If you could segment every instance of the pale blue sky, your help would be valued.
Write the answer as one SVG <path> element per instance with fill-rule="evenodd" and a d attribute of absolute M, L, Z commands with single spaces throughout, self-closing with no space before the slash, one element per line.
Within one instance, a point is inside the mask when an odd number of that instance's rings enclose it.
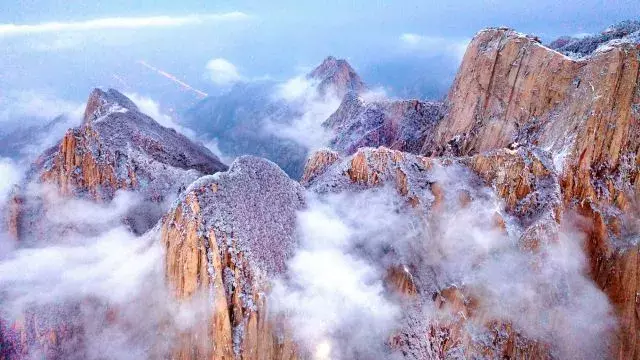
<path fill-rule="evenodd" d="M 428 97 L 440 96 L 453 76 L 465 42 L 483 27 L 506 25 L 523 32 L 534 33 L 548 42 L 561 34 L 596 33 L 611 24 L 626 19 L 640 19 L 640 2 L 636 0 L 599 0 L 565 1 L 552 0 L 404 1 L 359 0 L 349 1 L 200 1 L 194 0 L 172 1 L 144 0 L 135 2 L 120 0 L 82 2 L 67 0 L 3 0 L 0 15 L 0 43 L 4 49 L 0 56 L 0 92 L 25 91 L 45 92 L 71 101 L 81 101 L 93 86 L 114 86 L 169 102 L 189 101 L 193 94 L 177 92 L 177 86 L 139 64 L 139 59 L 170 73 L 192 86 L 208 93 L 222 92 L 220 85 L 212 81 L 206 65 L 210 59 L 222 58 L 234 65 L 238 76 L 245 80 L 268 77 L 282 79 L 303 72 L 330 54 L 348 59 L 368 83 L 383 85 L 401 95 Z"/>

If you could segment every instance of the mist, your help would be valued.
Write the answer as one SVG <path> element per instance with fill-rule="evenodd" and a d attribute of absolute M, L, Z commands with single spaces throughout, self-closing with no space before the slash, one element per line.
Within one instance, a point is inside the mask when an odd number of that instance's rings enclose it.
<path fill-rule="evenodd" d="M 611 331 L 616 325 L 608 299 L 587 276 L 582 243 L 584 235 L 572 227 L 569 217 L 560 227 L 551 218 L 541 224 L 539 249 L 532 251 L 522 243 L 523 230 L 519 221 L 507 213 L 501 200 L 466 169 L 458 165 L 436 166 L 434 177 L 445 189 L 442 204 L 419 209 L 412 208 L 391 188 L 349 191 L 338 194 L 310 195 L 309 207 L 298 214 L 298 233 L 301 247 L 288 264 L 288 271 L 276 284 L 271 294 L 274 307 L 290 319 L 296 330 L 293 334 L 307 352 L 319 359 L 390 358 L 399 350 L 390 345 L 389 338 L 404 331 L 419 337 L 427 333 L 428 328 L 420 328 L 414 321 L 433 326 L 440 324 L 467 324 L 475 329 L 474 342 L 491 337 L 484 325 L 493 320 L 509 323 L 523 336 L 551 344 L 553 355 L 564 359 L 595 359 L 606 357 Z M 444 289 L 458 289 L 475 304 L 472 318 L 461 318 L 450 310 L 437 308 L 432 299 Z M 400 268 L 419 290 L 416 296 L 399 296 L 386 279 L 391 268 Z M 461 193 L 467 194 L 471 202 L 460 202 Z M 496 224 L 497 217 L 504 219 L 504 228 Z M 434 197 L 425 189 L 427 199 Z"/>
<path fill-rule="evenodd" d="M 85 105 L 61 99 L 46 92 L 24 91 L 9 91 L 6 96 L 0 96 L 0 140 L 0 156 L 8 157 L 26 167 L 45 150 L 54 145 L 60 140 L 68 129 L 80 125 Z"/>
<path fill-rule="evenodd" d="M 378 238 L 381 231 L 390 236 L 385 230 L 386 221 L 375 222 L 371 217 L 357 218 L 346 212 L 346 202 L 362 200 L 357 196 L 345 194 L 323 199 L 310 195 L 309 208 L 298 214 L 298 228 L 301 247 L 289 262 L 287 276 L 276 282 L 271 294 L 276 312 L 284 313 L 294 329 L 294 336 L 315 359 L 373 358 L 385 352 L 384 341 L 399 316 L 400 308 L 385 296 L 383 283 L 384 273 L 379 265 L 356 250 L 360 242 Z M 382 215 L 375 208 L 367 214 Z"/>
<path fill-rule="evenodd" d="M 164 251 L 159 240 L 160 232 L 158 225 L 143 235 L 135 235 L 130 226 L 122 222 L 143 202 L 137 194 L 120 191 L 109 204 L 99 204 L 87 200 L 63 198 L 52 188 L 42 185 L 32 184 L 29 192 L 43 198 L 47 205 L 47 210 L 32 235 L 38 237 L 37 241 L 21 238 L 26 243 L 19 247 L 11 243 L 17 240 L 4 236 L 0 237 L 0 295 L 3 305 L 0 315 L 9 324 L 21 324 L 24 319 L 32 319 L 44 329 L 59 329 L 72 334 L 58 351 L 69 359 L 127 359 L 156 358 L 166 356 L 181 332 L 186 330 L 206 316 L 208 310 L 202 298 L 196 297 L 190 302 L 176 302 L 166 287 L 163 270 Z M 32 356 L 48 356 L 45 350 L 36 346 L 28 350 Z M 11 339 L 11 329 L 2 329 L 4 340 Z"/>
<path fill-rule="evenodd" d="M 319 90 L 319 81 L 307 78 L 304 74 L 288 80 L 277 86 L 273 97 L 275 101 L 285 101 L 290 108 L 294 110 L 291 116 L 284 119 L 274 119 L 266 118 L 264 124 L 264 131 L 282 139 L 293 141 L 308 150 L 315 150 L 326 146 L 329 140 L 330 135 L 322 125 L 325 120 L 339 107 L 341 100 L 333 88 L 323 94 Z"/>
<path fill-rule="evenodd" d="M 250 248 L 240 244 L 274 244 L 281 239 L 235 239 L 258 232 L 233 232 L 244 214 L 210 222 L 203 202 L 216 196 L 193 197 L 174 217 L 197 214 L 193 223 L 229 229 L 228 237 L 213 239 L 216 231 L 188 230 L 202 257 L 186 259 L 181 274 L 212 277 L 211 241 L 216 241 L 224 255 L 221 291 L 206 289 L 187 300 L 176 301 L 165 267 L 166 250 L 160 241 L 163 217 L 180 194 L 162 194 L 158 189 L 171 188 L 173 193 L 200 168 L 222 169 L 204 149 L 180 142 L 163 143 L 163 135 L 122 137 L 111 123 L 107 136 L 118 141 L 117 151 L 101 148 L 110 142 L 94 142 L 65 159 L 59 188 L 73 185 L 66 175 L 92 183 L 91 191 L 101 194 L 100 180 L 127 172 L 126 184 L 163 201 L 158 204 L 133 191 L 117 191 L 109 201 L 90 200 L 80 188 L 70 196 L 36 178 L 50 164 L 33 163 L 50 155 L 68 130 L 81 125 L 85 102 L 93 87 L 112 87 L 126 94 L 141 110 L 160 124 L 204 145 L 228 165 L 240 154 L 262 155 L 277 163 L 291 178 L 298 179 L 309 153 L 329 146 L 333 135 L 323 125 L 344 100 L 336 89 L 320 89 L 321 83 L 305 75 L 328 55 L 347 60 L 371 90 L 358 94 L 364 103 L 399 98 L 445 100 L 470 38 L 482 28 L 507 26 L 540 37 L 545 44 L 562 35 L 587 37 L 620 20 L 640 18 L 638 0 L 562 2 L 551 0 L 454 0 L 434 6 L 424 1 L 385 2 L 328 0 L 324 2 L 182 1 L 68 3 L 57 0 L 32 0 L 4 6 L 0 21 L 0 175 L 0 353 L 40 358 L 133 360 L 171 358 L 184 339 L 216 321 L 210 312 L 229 310 L 227 331 L 235 354 L 249 353 L 269 329 L 250 339 L 247 324 L 263 324 L 263 316 L 273 316 L 277 329 L 273 349 L 292 337 L 296 355 L 313 360 L 467 358 L 476 345 L 495 348 L 498 336 L 513 346 L 543 345 L 557 359 L 607 359 L 626 329 L 633 329 L 632 312 L 618 312 L 589 276 L 582 217 L 571 213 L 555 214 L 543 196 L 527 216 L 511 213 L 496 191 L 454 158 L 438 159 L 415 180 L 408 172 L 402 181 L 420 181 L 411 203 L 392 186 L 371 187 L 342 180 L 308 188 L 295 221 L 297 249 L 287 255 L 286 270 L 275 277 L 252 267 Z M 603 229 L 621 234 L 602 234 L 602 240 L 637 245 L 640 228 L 638 205 L 596 183 L 597 198 L 614 197 Z M 631 155 L 620 154 L 621 167 L 609 169 L 604 155 L 590 158 L 604 164 L 590 180 L 604 181 L 611 189 L 635 183 Z M 522 146 L 536 148 L 545 128 L 532 118 L 532 128 L 513 128 L 508 116 L 504 129 L 492 128 L 496 134 L 513 131 L 533 141 Z M 247 166 L 254 195 L 273 190 L 276 197 L 285 193 L 281 187 L 268 189 L 271 175 Z M 569 147 L 552 155 L 556 173 L 574 165 L 585 168 Z M 637 151 L 637 145 L 624 145 L 637 128 L 625 118 L 631 131 L 615 131 L 611 152 Z M 265 289 L 269 312 L 244 295 L 251 292 L 229 285 L 237 274 L 242 287 Z M 478 125 L 450 120 L 473 129 L 444 146 L 470 141 Z M 584 194 L 562 194 L 555 177 L 558 203 L 583 200 Z M 211 309 L 221 303 L 210 294 L 233 295 L 227 303 L 239 309 Z M 492 85 L 477 92 L 500 98 L 504 91 Z M 568 192 L 592 190 L 581 176 Z M 590 259 L 594 263 L 617 258 L 606 250 Z M 574 100 L 572 91 L 551 91 L 551 97 Z M 194 191 L 215 192 L 229 183 L 218 182 Z M 420 103 L 405 103 L 413 114 L 424 108 Z M 390 114 L 394 132 L 401 115 Z M 619 306 L 615 290 L 602 285 Z M 624 305 L 633 308 L 632 297 L 625 293 Z M 220 193 L 236 201 L 240 192 Z M 434 354 L 446 345 L 448 353 Z"/>
<path fill-rule="evenodd" d="M 13 160 L 9 158 L 4 158 L 0 157 L 0 172 L 3 176 L 0 176 L 0 204 L 4 204 L 14 186 L 18 183 L 22 176 L 22 170 L 17 163 Z M 0 209 L 2 209 L 1 205 Z"/>
<path fill-rule="evenodd" d="M 0 245 L 0 344 L 4 354 L 27 354 L 33 358 L 63 356 L 67 359 L 134 359 L 167 357 L 180 334 L 207 316 L 209 310 L 203 297 L 196 296 L 189 302 L 177 302 L 166 286 L 163 267 L 164 251 L 160 243 L 160 227 L 156 224 L 174 199 L 168 195 L 163 203 L 151 202 L 135 192 L 118 190 L 110 201 L 101 202 L 62 195 L 56 186 L 26 177 L 32 161 L 46 149 L 58 143 L 68 129 L 80 125 L 84 108 L 80 105 L 57 102 L 34 93 L 22 103 L 6 104 L 3 122 L 9 128 L 24 130 L 28 136 L 22 138 L 11 134 L 7 139 L 20 141 L 2 144 L 10 147 L 12 158 L 0 158 Z M 132 98 L 142 111 L 157 119 L 164 126 L 186 132 L 190 137 L 195 135 L 179 125 L 152 99 L 134 93 Z M 16 223 L 19 239 L 9 233 L 12 197 L 18 194 L 22 218 Z M 23 341 L 16 337 L 22 328 L 36 328 L 38 333 Z M 52 341 L 45 347 L 40 343 L 50 332 L 65 338 L 60 341 Z M 48 111 L 40 111 L 40 104 L 48 103 Z"/>

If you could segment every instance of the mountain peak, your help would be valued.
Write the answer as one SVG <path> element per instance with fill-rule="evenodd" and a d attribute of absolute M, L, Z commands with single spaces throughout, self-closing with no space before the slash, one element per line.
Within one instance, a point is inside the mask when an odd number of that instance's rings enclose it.
<path fill-rule="evenodd" d="M 96 119 L 114 112 L 139 111 L 138 107 L 127 97 L 115 89 L 109 89 L 105 92 L 103 89 L 95 88 L 91 93 L 88 99 L 84 115 L 84 123 L 88 123 L 93 121 Z"/>
<path fill-rule="evenodd" d="M 320 72 L 329 70 L 338 66 L 345 66 L 350 67 L 350 65 L 346 60 L 342 59 L 338 59 L 335 57 L 330 55 L 326 57 L 320 65 L 314 69 L 312 73 L 315 72 L 321 73 Z M 322 74 L 317 74 L 320 75 Z"/>
<path fill-rule="evenodd" d="M 342 59 L 338 59 L 332 56 L 328 56 L 322 63 L 307 75 L 308 78 L 314 79 L 320 81 L 319 89 L 322 94 L 326 93 L 331 86 L 336 93 L 341 98 L 348 92 L 353 91 L 358 93 L 365 90 L 366 86 L 360 77 L 346 60 Z"/>
<path fill-rule="evenodd" d="M 324 61 L 307 75 L 311 78 L 321 79 L 321 80 L 332 76 L 339 72 L 351 72 L 355 73 L 354 69 L 350 65 L 346 60 L 342 59 L 338 59 L 333 56 L 329 56 L 322 60 Z"/>

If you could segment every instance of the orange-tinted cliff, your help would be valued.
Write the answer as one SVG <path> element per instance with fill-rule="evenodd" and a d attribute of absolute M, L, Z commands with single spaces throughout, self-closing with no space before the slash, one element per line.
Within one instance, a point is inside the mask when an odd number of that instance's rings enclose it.
<path fill-rule="evenodd" d="M 308 78 L 319 82 L 318 87 L 318 91 L 321 95 L 330 94 L 341 98 L 347 93 L 352 91 L 358 93 L 366 90 L 366 86 L 360 77 L 346 60 L 342 59 L 337 59 L 333 56 L 329 56 L 317 67 L 310 72 L 307 76 Z"/>
<path fill-rule="evenodd" d="M 104 91 L 95 89 L 88 100 L 83 123 L 80 127 L 68 130 L 63 139 L 54 147 L 45 152 L 33 165 L 24 183 L 16 189 L 7 207 L 7 229 L 17 246 L 40 246 L 61 241 L 71 229 L 88 237 L 97 230 L 91 226 L 59 224 L 52 220 L 56 211 L 65 210 L 64 201 L 81 199 L 109 205 L 119 189 L 138 193 L 142 199 L 136 204 L 125 204 L 133 209 L 117 220 L 136 233 L 142 233 L 154 226 L 165 211 L 163 203 L 174 198 L 192 182 L 201 176 L 226 169 L 225 165 L 207 149 L 173 130 L 162 126 L 140 111 L 133 102 L 115 90 Z M 51 358 L 82 357 L 82 324 L 71 321 L 82 314 L 77 304 L 60 304 L 56 306 L 32 307 L 15 323 L 7 323 L 6 329 L 0 328 L 0 354 L 8 354 L 9 358 L 20 358 L 42 353 Z"/>
<path fill-rule="evenodd" d="M 524 251 L 542 251 L 547 244 L 537 242 L 551 239 L 542 231 L 556 232 L 560 202 L 558 183 L 546 154 L 534 154 L 524 149 L 514 150 L 503 149 L 469 157 L 440 159 L 413 155 L 381 147 L 376 149 L 363 148 L 345 159 L 325 150 L 312 155 L 305 171 L 306 176 L 303 180 L 313 192 L 326 192 L 361 191 L 365 189 L 391 187 L 400 196 L 419 218 L 437 228 L 440 216 L 455 209 L 463 209 L 484 195 L 476 190 L 489 185 L 504 202 L 506 212 L 488 214 L 487 237 L 492 231 L 505 232 L 505 216 L 514 217 L 523 229 L 518 246 Z M 389 339 L 389 346 L 414 358 L 446 358 L 455 354 L 468 358 L 478 357 L 483 358 L 546 359 L 551 357 L 549 343 L 525 337 L 510 322 L 492 318 L 477 303 L 475 292 L 433 282 L 429 274 L 418 271 L 425 264 L 408 262 L 401 266 L 388 267 L 385 281 L 388 287 L 408 296 L 404 309 L 407 322 Z M 434 306 L 444 315 L 443 319 L 426 322 L 412 306 Z M 468 331 L 469 322 L 477 323 L 477 332 L 473 337 Z"/>
<path fill-rule="evenodd" d="M 470 155 L 504 147 L 529 147 L 545 149 L 551 153 L 559 176 L 565 211 L 574 210 L 588 219 L 585 229 L 590 235 L 585 247 L 590 259 L 591 276 L 608 295 L 619 315 L 620 328 L 613 352 L 619 359 L 640 358 L 640 322 L 637 315 L 638 271 L 637 259 L 638 247 L 633 239 L 637 232 L 639 182 L 640 148 L 640 50 L 637 44 L 624 42 L 602 47 L 585 57 L 573 59 L 543 46 L 535 39 L 504 29 L 490 29 L 479 32 L 469 46 L 447 100 L 448 112 L 431 139 L 423 147 L 423 153 L 435 155 L 441 154 Z"/>
<path fill-rule="evenodd" d="M 292 255 L 295 248 L 294 232 L 296 211 L 303 207 L 303 189 L 274 164 L 267 160 L 251 157 L 241 157 L 233 163 L 228 172 L 200 179 L 190 186 L 163 221 L 162 242 L 166 250 L 165 265 L 167 281 L 178 299 L 187 300 L 199 294 L 205 296 L 211 307 L 211 315 L 195 328 L 185 332 L 182 342 L 174 346 L 173 359 L 297 359 L 296 348 L 287 333 L 287 329 L 270 314 L 266 296 L 273 278 L 284 271 L 286 260 Z"/>
<path fill-rule="evenodd" d="M 38 158 L 25 182 L 23 192 L 16 193 L 23 203 L 22 207 L 10 209 L 10 230 L 18 239 L 41 235 L 31 233 L 30 219 L 20 214 L 27 208 L 36 208 L 33 212 L 46 211 L 46 205 L 41 206 L 42 194 L 38 194 L 36 199 L 26 198 L 28 183 L 51 185 L 50 189 L 66 197 L 87 199 L 102 202 L 109 202 L 118 190 L 130 190 L 141 194 L 145 201 L 159 203 L 172 198 L 198 177 L 227 169 L 209 150 L 171 129 L 163 127 L 145 114 L 141 113 L 133 102 L 115 90 L 103 91 L 97 88 L 91 94 L 88 100 L 83 124 L 79 128 L 69 129 L 61 141 Z M 156 214 L 135 229 L 136 232 L 143 232 L 153 226 L 160 216 Z"/>

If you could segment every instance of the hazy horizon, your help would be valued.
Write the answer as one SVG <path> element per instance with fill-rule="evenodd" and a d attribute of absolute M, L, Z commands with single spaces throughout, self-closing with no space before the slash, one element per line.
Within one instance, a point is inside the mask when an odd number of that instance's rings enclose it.
<path fill-rule="evenodd" d="M 0 112 L 6 120 L 16 109 L 40 104 L 83 103 L 93 87 L 114 88 L 154 99 L 164 108 L 186 109 L 206 94 L 221 94 L 236 82 L 270 79 L 283 80 L 308 71 L 329 55 L 347 59 L 367 84 L 385 89 L 390 96 L 437 99 L 444 95 L 454 75 L 467 43 L 476 32 L 486 27 L 505 26 L 540 36 L 546 44 L 561 35 L 581 35 L 599 32 L 611 24 L 640 17 L 640 5 L 635 1 L 581 1 L 579 5 L 546 0 L 540 1 L 510 2 L 494 0 L 478 1 L 454 1 L 435 7 L 419 1 L 364 1 L 305 4 L 284 0 L 266 4 L 256 1 L 218 2 L 214 5 L 203 1 L 188 0 L 178 4 L 166 1 L 141 1 L 133 4 L 123 1 L 77 5 L 57 0 L 9 1 L 0 17 L 0 41 L 6 49 L 0 57 Z M 189 91 L 157 72 L 162 70 L 197 90 Z M 28 97 L 27 104 L 17 104 Z"/>

